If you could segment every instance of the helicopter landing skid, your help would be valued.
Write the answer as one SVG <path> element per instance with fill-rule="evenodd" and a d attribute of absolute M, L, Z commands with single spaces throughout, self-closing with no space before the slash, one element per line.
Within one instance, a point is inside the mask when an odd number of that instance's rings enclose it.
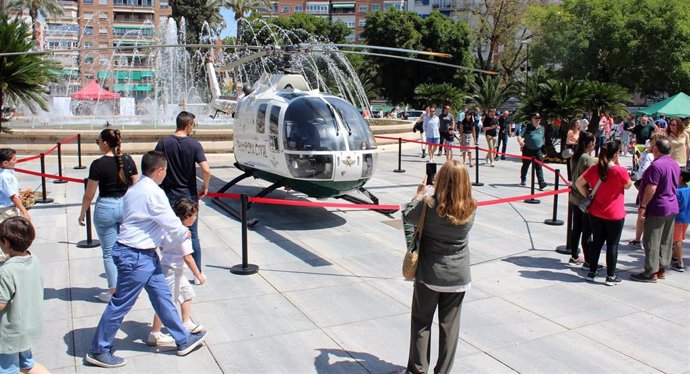
<path fill-rule="evenodd" d="M 242 221 L 242 216 L 240 212 L 231 206 L 220 198 L 213 198 L 213 200 L 217 205 L 239 221 Z M 245 171 L 243 174 L 235 178 L 229 182 L 216 192 L 223 193 L 236 184 L 241 181 L 254 175 L 251 171 Z M 246 224 L 250 227 L 252 227 L 259 221 L 256 219 L 248 219 Z"/>
<path fill-rule="evenodd" d="M 358 197 L 346 194 L 335 197 L 354 203 L 358 204 L 375 205 L 379 205 L 379 199 L 369 191 L 363 187 L 360 187 L 358 190 L 363 194 L 368 197 L 371 201 L 367 201 Z M 372 209 L 372 210 L 383 214 L 389 216 L 393 213 L 397 212 L 399 209 Z"/>

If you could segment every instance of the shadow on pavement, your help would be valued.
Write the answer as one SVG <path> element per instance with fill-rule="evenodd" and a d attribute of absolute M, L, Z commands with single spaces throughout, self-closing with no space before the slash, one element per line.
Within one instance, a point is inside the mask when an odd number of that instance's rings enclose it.
<path fill-rule="evenodd" d="M 400 372 L 404 367 L 388 362 L 368 353 L 347 351 L 338 349 L 317 349 L 321 353 L 314 359 L 314 365 L 317 373 L 341 373 L 345 374 L 361 372 L 384 373 L 393 373 Z M 333 363 L 329 362 L 331 357 L 335 359 Z M 337 358 L 344 358 L 344 361 L 338 361 Z"/>

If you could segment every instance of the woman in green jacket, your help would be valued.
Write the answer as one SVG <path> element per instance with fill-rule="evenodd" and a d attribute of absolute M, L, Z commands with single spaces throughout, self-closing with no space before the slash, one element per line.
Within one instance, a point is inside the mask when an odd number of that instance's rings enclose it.
<path fill-rule="evenodd" d="M 468 238 L 473 222 L 476 209 L 476 201 L 472 198 L 470 180 L 467 170 L 461 162 L 449 159 L 441 168 L 434 179 L 435 190 L 432 196 L 426 197 L 426 184 L 422 183 L 418 188 L 416 196 L 407 206 L 403 213 L 403 220 L 408 223 L 417 223 L 425 204 L 427 209 L 420 245 L 419 262 L 414 287 L 411 316 L 411 335 L 409 357 L 407 367 L 407 373 L 426 373 L 429 366 L 429 351 L 432 325 L 435 312 L 438 307 L 440 332 L 439 355 L 434 373 L 447 373 L 451 370 L 458 342 L 461 305 L 466 292 L 471 284 Z"/>

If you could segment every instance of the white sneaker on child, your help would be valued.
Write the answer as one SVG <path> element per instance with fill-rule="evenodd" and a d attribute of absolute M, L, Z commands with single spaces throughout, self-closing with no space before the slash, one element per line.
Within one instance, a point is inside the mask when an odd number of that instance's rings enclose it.
<path fill-rule="evenodd" d="M 186 328 L 188 332 L 193 333 L 197 333 L 204 330 L 204 329 L 203 325 L 197 323 L 191 320 L 189 321 L 183 322 L 184 327 Z"/>
<path fill-rule="evenodd" d="M 100 301 L 104 303 L 109 303 L 110 299 L 112 298 L 112 294 L 108 291 L 103 291 L 98 294 L 97 297 L 99 300 Z"/>
<path fill-rule="evenodd" d="M 146 343 L 147 345 L 152 346 L 172 344 L 176 342 L 171 335 L 160 332 L 155 333 L 149 333 Z"/>

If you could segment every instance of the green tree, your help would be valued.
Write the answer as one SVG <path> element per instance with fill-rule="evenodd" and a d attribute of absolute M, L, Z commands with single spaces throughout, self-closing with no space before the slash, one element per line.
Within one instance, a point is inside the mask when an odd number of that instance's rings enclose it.
<path fill-rule="evenodd" d="M 473 83 L 472 88 L 473 93 L 472 98 L 473 102 L 482 108 L 487 110 L 493 108 L 498 110 L 514 92 L 514 85 L 508 82 L 501 76 L 483 76 L 478 78 L 476 82 Z"/>
<path fill-rule="evenodd" d="M 40 34 L 39 26 L 37 21 L 39 14 L 45 18 L 56 17 L 62 15 L 64 11 L 62 6 L 59 0 L 12 0 L 7 5 L 8 9 L 21 11 L 26 8 L 28 8 L 33 27 L 33 31 L 32 36 L 33 40 L 37 40 Z"/>
<path fill-rule="evenodd" d="M 592 116 L 588 130 L 593 133 L 596 132 L 600 116 L 605 112 L 611 115 L 618 115 L 623 116 L 628 113 L 627 104 L 631 102 L 629 92 L 624 88 L 619 85 L 606 83 L 595 81 L 590 81 L 585 83 L 586 98 L 584 104 L 585 108 Z"/>
<path fill-rule="evenodd" d="M 534 8 L 530 15 L 530 27 L 535 30 L 534 65 L 547 65 L 561 77 L 569 77 L 619 84 L 629 90 L 649 94 L 656 92 L 673 92 L 690 89 L 690 2 L 686 0 L 565 0 L 560 4 L 541 9 Z"/>
<path fill-rule="evenodd" d="M 527 57 L 525 45 L 520 42 L 529 40 L 531 36 L 530 30 L 525 27 L 525 19 L 531 7 L 542 7 L 548 2 L 544 0 L 485 0 L 477 1 L 465 0 L 464 5 L 455 13 L 458 17 L 473 26 L 473 49 L 477 65 L 480 69 L 501 71 L 506 79 L 510 79 L 519 67 L 525 63 Z"/>
<path fill-rule="evenodd" d="M 287 17 L 277 17 L 269 19 L 268 22 L 278 26 L 284 30 L 299 32 L 303 31 L 314 36 L 325 37 L 329 43 L 344 43 L 347 37 L 351 32 L 348 26 L 344 22 L 339 20 L 334 22 L 330 21 L 326 18 L 304 13 L 295 13 Z"/>
<path fill-rule="evenodd" d="M 172 17 L 179 20 L 184 16 L 186 27 L 186 44 L 198 44 L 200 41 L 200 36 L 204 31 L 204 23 L 208 23 L 212 32 L 219 33 L 222 29 L 224 25 L 223 19 L 220 15 L 220 9 L 223 4 L 221 0 L 170 0 L 169 4 L 172 8 Z"/>
<path fill-rule="evenodd" d="M 16 55 L 4 56 L 0 58 L 0 108 L 3 108 L 6 102 L 23 103 L 35 114 L 34 103 L 44 110 L 48 110 L 44 95 L 47 84 L 57 78 L 53 72 L 61 69 L 60 64 L 41 55 L 35 54 L 22 54 Z M 20 19 L 8 17 L 5 13 L 0 12 L 0 53 L 28 52 L 34 47 L 34 42 L 31 38 L 32 33 L 27 25 Z M 2 131 L 2 120 L 0 115 L 0 131 Z"/>
<path fill-rule="evenodd" d="M 470 67 L 473 63 L 469 50 L 469 29 L 465 23 L 454 21 L 435 12 L 425 19 L 414 13 L 390 9 L 385 12 L 368 13 L 363 35 L 369 45 L 451 53 L 453 58 L 438 58 L 423 56 L 415 56 L 421 60 L 432 60 Z M 377 76 L 385 96 L 395 104 L 415 101 L 415 88 L 422 83 L 449 83 L 465 91 L 469 83 L 471 75 L 457 69 L 440 67 L 418 62 L 404 61 L 382 57 L 373 57 L 369 60 L 377 67 Z"/>
<path fill-rule="evenodd" d="M 451 84 L 447 83 L 443 83 L 441 84 L 421 84 L 415 88 L 415 97 L 416 101 L 415 106 L 420 107 L 432 104 L 437 106 L 447 104 L 454 108 L 458 108 L 463 105 L 467 96 L 460 90 Z"/>
<path fill-rule="evenodd" d="M 249 14 L 259 11 L 271 11 L 273 8 L 271 0 L 224 0 L 223 6 L 230 9 L 234 12 L 237 30 L 238 40 L 242 34 L 242 25 L 240 20 Z"/>

